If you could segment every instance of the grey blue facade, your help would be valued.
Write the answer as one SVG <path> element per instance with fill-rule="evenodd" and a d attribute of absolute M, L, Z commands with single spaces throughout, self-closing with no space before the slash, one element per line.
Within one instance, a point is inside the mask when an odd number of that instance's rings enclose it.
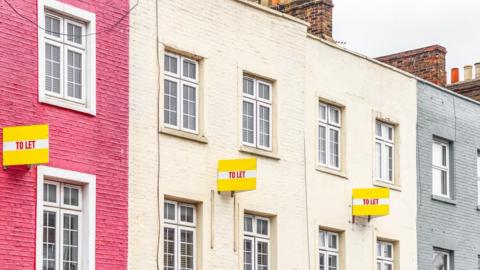
<path fill-rule="evenodd" d="M 477 160 L 480 147 L 480 103 L 422 82 L 418 82 L 417 158 L 418 166 L 418 195 L 417 199 L 418 207 L 417 219 L 418 263 L 418 270 L 427 270 L 438 269 L 432 267 L 434 250 L 438 250 L 449 254 L 451 258 L 448 270 L 479 270 L 480 241 L 480 211 L 478 207 L 479 190 L 478 185 Z M 449 160 L 448 171 L 450 183 L 449 188 L 449 198 L 433 195 L 433 167 L 432 162 L 433 144 L 436 139 L 446 143 L 449 147 Z"/>

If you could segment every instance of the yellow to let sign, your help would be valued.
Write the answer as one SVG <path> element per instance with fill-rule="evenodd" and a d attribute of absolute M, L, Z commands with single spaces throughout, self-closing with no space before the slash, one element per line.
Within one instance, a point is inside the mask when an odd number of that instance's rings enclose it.
<path fill-rule="evenodd" d="M 352 196 L 352 211 L 353 216 L 382 216 L 389 215 L 389 200 L 390 190 L 387 188 L 365 188 L 361 189 L 353 189 Z"/>
<path fill-rule="evenodd" d="M 3 166 L 41 164 L 48 163 L 49 159 L 49 130 L 48 125 L 33 125 L 29 126 L 7 127 L 3 128 Z"/>
<path fill-rule="evenodd" d="M 256 161 L 255 157 L 250 159 L 221 160 L 218 161 L 217 184 L 217 191 L 241 191 L 256 190 Z"/>

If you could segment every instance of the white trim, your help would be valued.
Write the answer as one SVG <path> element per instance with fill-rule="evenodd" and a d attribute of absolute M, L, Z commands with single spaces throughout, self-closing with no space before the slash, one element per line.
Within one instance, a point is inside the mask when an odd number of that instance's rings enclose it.
<path fill-rule="evenodd" d="M 256 147 L 257 141 L 257 122 L 256 118 L 257 116 L 257 112 L 256 103 L 254 99 L 249 98 L 249 97 L 250 96 L 246 95 L 242 99 L 241 122 L 242 124 L 241 140 L 242 144 L 247 146 Z M 247 142 L 243 140 L 243 132 L 244 128 L 243 123 L 243 115 L 244 117 L 243 104 L 245 102 L 251 104 L 253 107 L 253 143 Z"/>
<path fill-rule="evenodd" d="M 258 242 L 266 243 L 267 245 L 267 269 L 270 269 L 271 253 L 270 240 L 268 239 L 257 237 L 255 237 L 255 241 L 254 251 L 255 261 L 258 262 L 258 254 L 259 256 L 258 249 Z M 258 270 L 258 269 L 259 266 L 257 262 L 254 269 Z"/>
<path fill-rule="evenodd" d="M 75 47 L 64 47 L 64 70 L 63 85 L 64 89 L 63 94 L 63 98 L 66 100 L 82 104 L 85 104 L 86 100 L 87 93 L 86 88 L 86 73 L 85 71 L 86 67 L 85 58 L 86 51 Z M 81 58 L 81 99 L 76 98 L 68 95 L 68 53 L 69 51 L 80 54 Z"/>
<path fill-rule="evenodd" d="M 176 211 L 178 215 L 177 220 L 178 225 L 190 227 L 195 227 L 196 225 L 196 209 L 195 205 L 183 203 L 178 203 L 177 206 L 177 211 Z M 182 206 L 187 208 L 191 208 L 193 211 L 193 222 L 189 222 L 183 221 L 181 219 L 181 213 L 180 209 Z"/>
<path fill-rule="evenodd" d="M 180 58 L 180 75 L 179 77 L 183 80 L 198 85 L 199 80 L 198 75 L 199 77 L 199 65 L 198 61 L 194 60 L 194 59 L 182 56 Z M 193 79 L 189 77 L 183 75 L 184 67 L 184 61 L 190 62 L 194 64 L 195 66 L 195 79 Z"/>
<path fill-rule="evenodd" d="M 317 139 L 317 165 L 339 171 L 341 168 L 342 151 L 341 146 L 342 134 L 341 130 L 342 116 L 342 111 L 339 107 L 322 102 L 319 102 L 318 106 L 318 110 Z M 331 159 L 331 152 L 330 145 L 332 142 L 330 138 L 330 134 L 334 129 L 338 134 L 338 142 L 337 140 L 338 148 L 338 165 L 333 165 L 333 161 Z M 320 151 L 321 144 L 320 143 L 320 127 L 325 128 L 325 162 L 323 163 L 321 162 Z M 338 111 L 339 122 L 337 123 L 331 121 L 330 110 Z M 320 107 L 325 108 L 325 118 L 321 118 Z"/>
<path fill-rule="evenodd" d="M 57 97 L 46 93 L 45 88 L 45 44 L 46 40 L 44 30 L 41 29 L 45 27 L 45 18 L 46 8 L 50 12 L 56 13 L 80 21 L 85 22 L 86 26 L 84 34 L 91 34 L 96 32 L 96 16 L 95 14 L 56 0 L 38 0 L 38 32 L 38 98 L 39 102 L 53 105 L 85 113 L 93 115 L 96 115 L 96 35 L 90 35 L 82 37 L 86 55 L 83 62 L 84 67 L 82 80 L 86 80 L 82 86 L 84 92 L 82 97 L 85 98 L 85 104 L 81 104 L 67 100 L 62 97 Z M 64 21 L 62 18 L 61 25 L 61 32 L 64 31 Z M 60 40 L 49 36 L 47 40 Z M 62 74 L 62 80 L 64 80 L 65 74 Z M 61 82 L 61 88 L 65 87 Z M 64 68 L 61 67 L 62 73 Z"/>
<path fill-rule="evenodd" d="M 180 78 L 181 68 L 181 63 L 180 58 L 182 58 L 178 55 L 165 51 L 165 55 L 166 55 L 173 58 L 177 59 L 177 73 L 173 73 L 169 71 L 166 70 L 164 65 L 163 72 L 167 76 L 175 77 L 178 79 Z M 164 64 L 165 66 L 165 63 L 163 63 Z"/>
<path fill-rule="evenodd" d="M 60 209 L 59 214 L 60 212 L 60 219 L 59 226 L 60 238 L 57 246 L 59 247 L 63 247 L 64 243 L 63 234 L 64 236 L 64 224 L 63 220 L 64 214 L 77 215 L 78 217 L 78 261 L 77 263 L 78 269 L 83 269 L 82 267 L 83 263 L 83 259 L 82 240 L 82 234 L 83 226 L 82 213 L 79 211 L 64 209 Z M 61 265 L 58 269 L 62 269 L 63 270 L 63 248 L 60 248 L 59 258 L 58 260 Z"/>
<path fill-rule="evenodd" d="M 451 186 L 450 177 L 450 146 L 448 142 L 438 139 L 434 139 L 432 145 L 432 194 L 438 196 L 447 198 L 451 198 L 450 184 Z M 440 173 L 445 172 L 446 176 L 446 194 L 442 194 L 441 189 L 442 191 L 441 174 L 439 179 L 440 183 L 436 183 L 436 179 L 434 177 L 433 173 L 434 169 L 440 171 Z M 445 151 L 446 165 L 440 164 L 435 164 L 435 154 L 434 152 L 435 146 L 439 146 L 441 150 L 440 155 L 440 159 L 444 158 L 443 157 L 443 147 L 445 147 Z M 439 188 L 438 193 L 436 188 Z"/>
<path fill-rule="evenodd" d="M 255 269 L 256 266 L 255 265 L 256 260 L 255 255 L 255 238 L 250 236 L 245 235 L 243 239 L 243 256 L 242 269 L 245 269 L 245 240 L 251 241 L 252 249 L 250 250 L 251 254 L 251 261 L 247 263 L 250 263 L 252 267 L 252 269 Z"/>
<path fill-rule="evenodd" d="M 198 95 L 199 91 L 198 90 L 198 84 L 187 81 L 183 80 L 185 81 L 180 81 L 180 95 L 181 99 L 179 99 L 180 105 L 178 108 L 180 108 L 179 112 L 181 113 L 176 115 L 179 115 L 180 119 L 180 126 L 179 124 L 180 130 L 191 133 L 196 134 L 198 134 L 198 106 L 199 108 Z M 184 85 L 194 88 L 195 94 L 195 129 L 184 128 L 184 124 L 183 118 L 184 110 L 183 103 L 184 99 L 183 90 Z"/>
<path fill-rule="evenodd" d="M 78 270 L 95 270 L 95 248 L 96 210 L 96 176 L 94 175 L 88 174 L 46 166 L 38 166 L 37 171 L 37 201 L 36 240 L 36 269 L 42 269 L 42 263 L 43 257 L 42 255 L 43 245 L 42 241 L 43 233 L 42 227 L 43 223 L 43 184 L 46 179 L 58 180 L 58 181 L 80 185 L 83 187 L 83 195 L 84 211 L 82 216 L 84 220 L 82 224 L 83 226 L 82 233 L 88 237 L 85 242 L 82 251 L 81 250 L 83 267 Z"/>
<path fill-rule="evenodd" d="M 379 120 L 376 120 L 375 123 L 375 154 L 374 152 L 375 162 L 374 166 L 375 172 L 375 180 L 391 184 L 395 183 L 395 127 Z M 392 151 L 392 164 L 391 168 L 392 172 L 391 179 L 389 173 L 389 166 L 388 147 L 391 147 Z M 380 177 L 377 173 L 377 163 L 379 157 L 380 159 Z M 392 137 L 390 140 L 385 132 L 389 130 L 390 128 L 392 132 Z M 377 144 L 381 145 L 380 146 L 380 157 L 377 156 Z M 380 135 L 377 134 L 377 128 L 378 124 L 380 127 Z"/>
<path fill-rule="evenodd" d="M 257 127 L 258 125 L 257 132 L 257 148 L 264 150 L 271 151 L 272 151 L 272 105 L 270 104 L 259 101 L 257 101 L 256 104 L 257 115 L 256 122 Z M 261 120 L 259 116 L 260 114 L 260 107 L 263 107 L 268 109 L 269 113 L 269 131 L 268 136 L 269 142 L 268 146 L 266 146 L 260 145 L 260 137 L 261 135 L 259 129 L 260 131 L 260 120 Z"/>

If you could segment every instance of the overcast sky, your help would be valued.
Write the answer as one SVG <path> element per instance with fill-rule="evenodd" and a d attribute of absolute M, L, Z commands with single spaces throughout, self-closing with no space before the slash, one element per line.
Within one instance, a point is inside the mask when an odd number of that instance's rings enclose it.
<path fill-rule="evenodd" d="M 375 57 L 436 44 L 442 45 L 447 48 L 447 72 L 452 67 L 459 67 L 463 72 L 463 66 L 480 62 L 480 0 L 343 0 L 334 0 L 334 40 L 346 42 L 343 46 L 371 57 Z"/>

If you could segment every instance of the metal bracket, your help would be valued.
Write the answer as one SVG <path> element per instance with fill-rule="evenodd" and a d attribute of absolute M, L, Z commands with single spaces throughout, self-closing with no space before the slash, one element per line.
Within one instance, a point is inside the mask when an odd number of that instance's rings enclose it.
<path fill-rule="evenodd" d="M 8 166 L 3 166 L 3 170 L 6 171 L 8 170 Z"/>

